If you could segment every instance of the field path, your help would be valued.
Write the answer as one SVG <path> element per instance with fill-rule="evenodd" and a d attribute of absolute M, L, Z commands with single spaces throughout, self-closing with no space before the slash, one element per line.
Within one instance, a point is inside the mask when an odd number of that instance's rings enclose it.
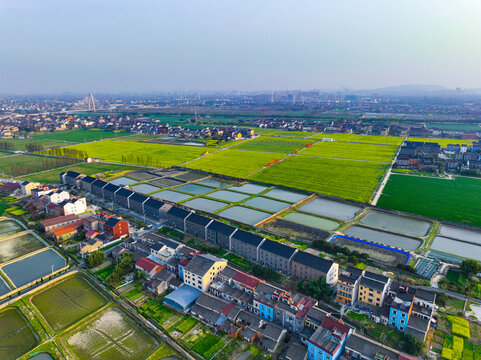
<path fill-rule="evenodd" d="M 374 206 L 376 206 L 383 191 L 390 177 L 394 163 L 395 163 L 400 152 L 402 147 L 402 145 L 407 139 L 407 137 L 405 137 L 402 144 L 398 147 L 398 149 L 394 158 L 391 162 L 391 164 L 387 171 L 385 176 L 381 183 L 377 192 L 375 195 L 373 200 L 371 204 Z"/>

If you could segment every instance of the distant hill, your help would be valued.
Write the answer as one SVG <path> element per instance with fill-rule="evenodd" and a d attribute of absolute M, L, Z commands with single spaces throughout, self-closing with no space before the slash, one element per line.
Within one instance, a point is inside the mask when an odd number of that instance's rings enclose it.
<path fill-rule="evenodd" d="M 438 85 L 433 85 L 413 84 L 411 85 L 403 85 L 381 88 L 355 91 L 355 93 L 364 94 L 364 95 L 369 94 L 392 95 L 416 95 L 424 94 L 445 93 L 455 92 L 450 88 Z"/>

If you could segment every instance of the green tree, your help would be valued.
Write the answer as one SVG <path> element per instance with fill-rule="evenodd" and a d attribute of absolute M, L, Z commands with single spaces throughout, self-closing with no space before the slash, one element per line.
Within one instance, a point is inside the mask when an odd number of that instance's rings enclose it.
<path fill-rule="evenodd" d="M 330 286 L 328 285 L 323 277 L 316 279 L 311 279 L 310 281 L 301 283 L 300 286 L 300 290 L 306 294 L 318 300 L 326 302 L 331 302 L 332 298 L 333 292 Z"/>
<path fill-rule="evenodd" d="M 470 277 L 476 274 L 481 271 L 481 266 L 477 261 L 469 259 L 465 260 L 463 260 L 460 266 L 460 270 L 465 276 Z"/>
<path fill-rule="evenodd" d="M 108 280 L 111 284 L 115 284 L 119 282 L 123 276 L 133 271 L 134 267 L 133 254 L 129 253 L 122 253 L 115 261 L 113 273 L 109 276 Z"/>
<path fill-rule="evenodd" d="M 419 339 L 414 336 L 410 334 L 405 334 L 403 337 L 401 345 L 403 350 L 408 353 L 412 355 L 418 356 L 422 354 L 423 344 Z"/>
<path fill-rule="evenodd" d="M 103 262 L 105 258 L 105 253 L 102 251 L 99 250 L 95 251 L 86 256 L 85 261 L 88 267 L 91 268 L 95 267 L 99 265 Z"/>

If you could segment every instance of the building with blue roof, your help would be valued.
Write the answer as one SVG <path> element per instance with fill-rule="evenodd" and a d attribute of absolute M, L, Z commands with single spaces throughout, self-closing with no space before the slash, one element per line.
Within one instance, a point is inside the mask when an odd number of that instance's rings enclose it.
<path fill-rule="evenodd" d="M 187 313 L 190 309 L 195 303 L 197 299 L 203 292 L 191 286 L 184 284 L 164 298 L 164 304 L 174 309 L 183 313 Z"/>

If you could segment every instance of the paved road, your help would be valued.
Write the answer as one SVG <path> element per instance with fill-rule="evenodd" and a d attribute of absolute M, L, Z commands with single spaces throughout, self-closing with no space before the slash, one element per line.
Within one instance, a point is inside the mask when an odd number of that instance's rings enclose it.
<path fill-rule="evenodd" d="M 460 299 L 466 300 L 468 296 L 451 291 L 445 289 L 430 287 L 432 286 L 418 286 L 421 288 L 428 291 L 437 292 L 441 292 L 446 294 L 447 295 L 459 298 Z M 473 301 L 481 303 L 481 299 L 473 298 L 470 297 L 470 299 L 475 300 Z"/>

